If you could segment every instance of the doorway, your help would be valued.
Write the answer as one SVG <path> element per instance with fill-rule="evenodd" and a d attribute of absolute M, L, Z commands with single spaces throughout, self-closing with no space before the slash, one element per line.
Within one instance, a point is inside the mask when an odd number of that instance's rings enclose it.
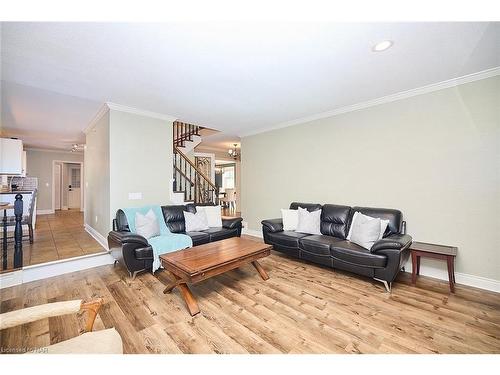
<path fill-rule="evenodd" d="M 53 210 L 66 210 L 70 209 L 83 211 L 84 206 L 83 191 L 81 184 L 83 180 L 83 162 L 59 161 L 53 161 L 53 180 L 52 195 L 53 199 L 52 206 Z"/>

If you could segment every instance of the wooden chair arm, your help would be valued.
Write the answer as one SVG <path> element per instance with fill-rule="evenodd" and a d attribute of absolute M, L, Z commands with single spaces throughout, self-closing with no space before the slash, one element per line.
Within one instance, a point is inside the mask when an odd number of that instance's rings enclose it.
<path fill-rule="evenodd" d="M 0 314 L 0 330 L 1 330 L 28 323 L 51 317 L 76 313 L 82 310 L 86 310 L 88 314 L 85 330 L 88 332 L 92 330 L 97 313 L 103 302 L 103 298 L 100 298 L 84 303 L 80 300 L 76 300 L 50 303 L 22 309 Z"/>
<path fill-rule="evenodd" d="M 88 313 L 85 330 L 87 332 L 91 332 L 98 312 L 102 305 L 103 305 L 104 301 L 102 298 L 97 298 L 97 299 L 84 303 L 81 304 L 80 310 L 84 310 Z"/>

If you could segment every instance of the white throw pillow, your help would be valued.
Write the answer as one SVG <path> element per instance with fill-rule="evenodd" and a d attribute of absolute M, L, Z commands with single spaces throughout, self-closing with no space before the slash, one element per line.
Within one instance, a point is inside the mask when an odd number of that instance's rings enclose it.
<path fill-rule="evenodd" d="M 160 234 L 160 229 L 157 217 L 151 208 L 146 214 L 146 215 L 136 212 L 135 218 L 136 234 L 140 235 L 148 239 L 152 237 L 159 236 Z"/>
<path fill-rule="evenodd" d="M 366 218 L 372 219 L 376 219 L 376 218 L 365 215 L 357 211 L 356 211 L 353 216 L 351 225 L 349 231 L 349 232 L 346 238 L 348 240 L 350 240 L 352 231 L 353 225 L 355 221 L 358 216 L 359 215 Z M 380 219 L 381 228 L 380 229 L 379 240 L 382 239 L 385 232 L 389 223 L 389 220 Z"/>
<path fill-rule="evenodd" d="M 350 241 L 357 244 L 362 247 L 366 249 L 370 250 L 373 245 L 378 239 L 380 234 L 381 226 L 379 218 L 371 219 L 367 219 L 364 217 L 358 216 L 353 223 L 353 229 L 351 233 Z"/>
<path fill-rule="evenodd" d="M 286 231 L 294 231 L 297 229 L 298 221 L 298 210 L 286 209 L 281 209 L 282 220 L 283 224 L 283 230 Z"/>
<path fill-rule="evenodd" d="M 298 209 L 298 222 L 296 232 L 311 234 L 321 234 L 320 230 L 321 216 L 321 209 L 311 212 L 310 212 L 300 206 Z"/>
<path fill-rule="evenodd" d="M 221 207 L 219 206 L 196 206 L 197 213 L 199 211 L 204 211 L 207 219 L 208 226 L 211 227 L 222 227 Z"/>
<path fill-rule="evenodd" d="M 208 223 L 206 215 L 204 211 L 200 211 L 196 213 L 193 213 L 184 211 L 185 227 L 185 231 L 188 232 L 201 231 L 209 229 Z"/>

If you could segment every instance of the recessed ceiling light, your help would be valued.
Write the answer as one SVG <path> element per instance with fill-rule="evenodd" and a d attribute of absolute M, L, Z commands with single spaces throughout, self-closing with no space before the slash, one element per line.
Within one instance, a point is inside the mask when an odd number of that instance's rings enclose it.
<path fill-rule="evenodd" d="M 391 47 L 393 45 L 393 41 L 389 40 L 385 40 L 385 41 L 380 42 L 373 46 L 372 50 L 375 52 L 379 52 L 384 51 Z"/>

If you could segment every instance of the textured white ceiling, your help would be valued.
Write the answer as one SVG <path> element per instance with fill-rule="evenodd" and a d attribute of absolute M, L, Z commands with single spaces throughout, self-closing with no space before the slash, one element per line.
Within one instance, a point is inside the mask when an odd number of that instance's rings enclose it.
<path fill-rule="evenodd" d="M 171 23 L 166 24 L 74 23 L 2 23 L 2 109 L 5 128 L 54 134 L 53 141 L 60 141 L 56 134 L 76 137 L 104 101 L 108 101 L 124 105 L 175 116 L 185 121 L 221 130 L 229 134 L 244 134 L 280 123 L 488 69 L 500 66 L 500 23 L 375 23 L 367 24 L 339 23 L 267 23 L 254 24 L 240 23 Z M 370 51 L 374 43 L 391 38 L 395 43 L 392 48 L 379 54 Z"/>

